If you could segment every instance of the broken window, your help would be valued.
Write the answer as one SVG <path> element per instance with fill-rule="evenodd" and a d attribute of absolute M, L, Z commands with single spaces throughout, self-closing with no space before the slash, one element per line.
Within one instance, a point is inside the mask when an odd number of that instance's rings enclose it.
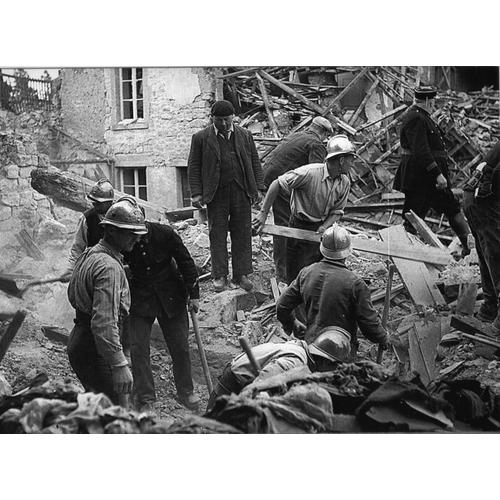
<path fill-rule="evenodd" d="M 142 68 L 120 68 L 120 98 L 121 120 L 135 120 L 144 119 L 144 103 L 143 80 L 143 72 Z"/>
<path fill-rule="evenodd" d="M 125 194 L 131 195 L 147 201 L 146 167 L 133 168 L 127 167 L 118 169 L 119 175 L 119 181 L 121 189 Z"/>

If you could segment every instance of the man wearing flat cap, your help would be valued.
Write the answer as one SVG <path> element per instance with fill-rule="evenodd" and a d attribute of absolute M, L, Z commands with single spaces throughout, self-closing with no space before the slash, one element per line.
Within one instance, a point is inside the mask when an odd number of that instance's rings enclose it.
<path fill-rule="evenodd" d="M 445 214 L 451 227 L 458 237 L 462 245 L 462 257 L 470 252 L 467 243 L 467 238 L 470 231 L 458 201 L 451 190 L 447 162 L 447 155 L 443 138 L 440 129 L 431 116 L 437 91 L 431 86 L 422 86 L 415 89 L 415 102 L 403 120 L 400 137 L 402 152 L 401 162 L 395 177 L 394 188 L 405 193 L 405 200 L 403 210 L 403 218 L 411 209 L 423 220 L 431 208 L 440 214 Z M 413 232 L 412 226 L 405 222 L 407 229 Z"/>
<path fill-rule="evenodd" d="M 278 145 L 266 159 L 264 167 L 264 183 L 267 190 L 272 182 L 285 173 L 305 165 L 324 162 L 326 155 L 326 147 L 323 141 L 333 134 L 333 129 L 331 124 L 325 117 L 317 116 L 312 121 L 311 125 L 305 130 L 291 134 L 282 141 Z M 273 236 L 273 255 L 278 281 L 286 282 L 286 238 L 278 236 Z M 290 201 L 284 192 L 280 192 L 272 207 L 274 223 L 281 226 L 288 226 L 291 213 L 290 208 Z"/>
<path fill-rule="evenodd" d="M 206 203 L 208 220 L 213 283 L 216 291 L 223 291 L 227 284 L 228 266 L 227 234 L 229 230 L 231 239 L 232 273 L 233 282 L 249 292 L 253 286 L 247 275 L 253 272 L 252 264 L 251 227 L 251 204 L 261 199 L 261 193 L 264 189 L 262 168 L 251 133 L 233 123 L 235 111 L 233 106 L 229 101 L 219 100 L 211 108 L 212 124 L 193 135 L 188 163 L 188 176 L 193 206 L 200 207 Z"/>

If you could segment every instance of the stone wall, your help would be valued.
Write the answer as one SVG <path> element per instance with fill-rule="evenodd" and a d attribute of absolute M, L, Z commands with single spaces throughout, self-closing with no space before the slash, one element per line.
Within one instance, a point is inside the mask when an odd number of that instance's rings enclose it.
<path fill-rule="evenodd" d="M 209 124 L 209 110 L 212 103 L 221 93 L 221 81 L 215 78 L 219 71 L 214 68 L 148 68 L 144 69 L 145 119 L 142 123 L 123 124 L 118 121 L 117 112 L 119 104 L 117 88 L 118 69 L 114 68 L 98 69 L 65 69 L 61 75 L 61 112 L 63 129 L 82 141 L 95 147 L 116 159 L 116 168 L 109 174 L 116 187 L 120 189 L 117 172 L 119 168 L 134 167 L 146 167 L 148 191 L 148 200 L 172 209 L 182 206 L 181 177 L 177 167 L 186 168 L 192 134 Z"/>

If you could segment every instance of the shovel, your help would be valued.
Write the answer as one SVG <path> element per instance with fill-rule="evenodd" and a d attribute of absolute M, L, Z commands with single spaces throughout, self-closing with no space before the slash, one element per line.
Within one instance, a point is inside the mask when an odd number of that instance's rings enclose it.
<path fill-rule="evenodd" d="M 61 277 L 55 278 L 45 279 L 32 281 L 27 283 L 23 288 L 19 288 L 14 280 L 5 276 L 0 274 L 0 290 L 10 295 L 18 298 L 22 298 L 27 289 L 34 286 L 61 281 Z"/>

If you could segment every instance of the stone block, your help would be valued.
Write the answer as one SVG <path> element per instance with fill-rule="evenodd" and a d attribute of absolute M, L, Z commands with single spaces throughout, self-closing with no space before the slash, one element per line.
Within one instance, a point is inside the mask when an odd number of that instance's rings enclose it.
<path fill-rule="evenodd" d="M 52 219 L 44 218 L 39 227 L 37 239 L 37 243 L 41 245 L 49 243 L 51 244 L 63 242 L 66 240 L 66 234 L 67 230 L 64 224 Z"/>
<path fill-rule="evenodd" d="M 22 167 L 26 167 L 32 165 L 31 161 L 31 155 L 25 154 L 20 154 L 19 157 L 19 166 Z"/>
<path fill-rule="evenodd" d="M 19 169 L 19 173 L 21 178 L 25 178 L 26 179 L 30 177 L 31 172 L 33 169 L 33 167 L 24 167 Z"/>
<path fill-rule="evenodd" d="M 10 206 L 6 206 L 0 205 L 0 221 L 5 221 L 11 218 L 12 214 L 12 209 Z"/>
<path fill-rule="evenodd" d="M 208 235 L 204 233 L 200 233 L 196 239 L 194 240 L 194 244 L 201 248 L 205 248 L 206 249 L 210 248 L 210 244 L 209 237 Z"/>
<path fill-rule="evenodd" d="M 5 169 L 6 177 L 9 179 L 17 179 L 19 176 L 19 167 L 16 165 L 9 165 L 5 167 Z"/>
<path fill-rule="evenodd" d="M 6 193 L 14 191 L 18 189 L 18 181 L 15 179 L 0 179 L 0 193 Z"/>
<path fill-rule="evenodd" d="M 201 305 L 201 310 L 200 321 L 207 325 L 214 326 L 230 323 L 236 320 L 236 310 L 250 311 L 256 304 L 255 298 L 253 293 L 248 293 L 241 289 L 233 289 L 224 291 L 215 295 L 209 303 Z"/>
<path fill-rule="evenodd" d="M 2 194 L 0 197 L 0 201 L 4 204 L 11 207 L 20 205 L 20 195 L 19 193 L 15 191 L 10 191 L 12 192 L 2 192 Z"/>

